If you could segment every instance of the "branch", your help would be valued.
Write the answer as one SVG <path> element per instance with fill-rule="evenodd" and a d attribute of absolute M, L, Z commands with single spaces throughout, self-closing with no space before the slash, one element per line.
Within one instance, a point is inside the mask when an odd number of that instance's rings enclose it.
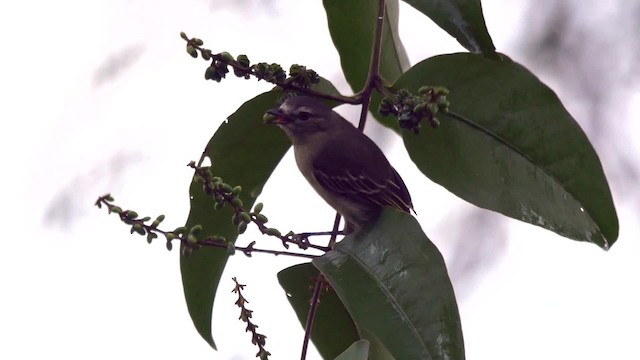
<path fill-rule="evenodd" d="M 305 360 L 314 320 L 318 305 L 320 300 L 321 290 L 328 285 L 323 275 L 319 274 L 315 284 L 312 298 L 310 302 L 310 307 L 305 327 L 305 333 L 301 355 L 301 359 Z M 329 243 L 329 247 L 332 248 L 335 243 L 341 218 L 341 214 L 336 213 L 331 237 Z"/>
<path fill-rule="evenodd" d="M 199 52 L 202 58 L 208 61 L 211 60 L 213 69 L 218 69 L 223 66 L 225 69 L 216 73 L 217 78 L 210 78 L 218 81 L 225 77 L 227 72 L 226 65 L 231 66 L 237 76 L 247 79 L 251 76 L 271 83 L 287 91 L 294 91 L 308 95 L 335 101 L 347 104 L 360 104 L 362 100 L 356 96 L 351 97 L 347 96 L 328 94 L 311 89 L 308 85 L 301 86 L 293 76 L 289 78 L 277 78 L 274 74 L 267 70 L 266 72 L 260 70 L 260 64 L 254 65 L 250 65 L 246 56 L 240 55 L 236 61 L 230 54 L 223 52 L 214 55 L 210 49 L 202 48 L 203 40 L 196 38 L 188 38 L 185 33 L 181 33 L 181 37 L 187 42 L 187 51 L 192 57 L 196 58 Z M 277 65 L 278 69 L 282 70 L 278 64 L 270 64 Z M 268 64 L 262 62 L 262 65 L 269 66 Z M 317 76 L 312 70 L 308 70 L 311 72 Z M 239 60 L 243 56 L 242 61 Z M 303 67 L 305 72 L 307 70 Z"/>
<path fill-rule="evenodd" d="M 138 218 L 137 212 L 130 210 L 123 210 L 110 202 L 114 200 L 109 194 L 101 197 L 96 201 L 95 205 L 100 208 L 104 205 L 110 213 L 118 214 L 122 222 L 132 226 L 131 233 L 137 233 L 141 235 L 147 235 L 147 240 L 150 244 L 154 238 L 158 238 L 158 234 L 162 234 L 167 239 L 167 249 L 172 250 L 172 240 L 180 241 L 185 247 L 183 249 L 189 252 L 196 248 L 203 246 L 225 249 L 231 256 L 237 250 L 241 251 L 246 257 L 251 257 L 253 252 L 277 255 L 283 255 L 313 259 L 319 256 L 313 255 L 286 251 L 282 251 L 254 248 L 255 240 L 245 247 L 239 246 L 227 241 L 224 237 L 218 236 L 212 236 L 202 239 L 197 239 L 198 232 L 203 228 L 197 225 L 188 231 L 184 227 L 171 231 L 166 231 L 158 228 L 159 224 L 165 219 L 163 215 L 158 216 L 151 224 L 145 224 L 152 219 L 148 217 Z"/>
<path fill-rule="evenodd" d="M 380 80 L 379 69 L 381 51 L 383 30 L 385 13 L 385 0 L 378 0 L 376 24 L 374 37 L 372 45 L 371 59 L 367 78 L 363 88 L 356 97 L 359 99 L 362 106 L 358 128 L 361 132 L 364 130 L 365 125 L 372 93 L 374 89 L 379 87 Z"/>
<path fill-rule="evenodd" d="M 246 285 L 240 284 L 234 276 L 232 279 L 235 283 L 235 288 L 231 291 L 238 294 L 238 299 L 235 304 L 241 309 L 239 319 L 240 319 L 247 324 L 246 332 L 252 332 L 252 344 L 257 345 L 260 351 L 255 355 L 262 360 L 267 360 L 271 354 L 264 348 L 266 336 L 257 332 L 258 326 L 251 322 L 252 315 L 253 311 L 246 308 L 245 304 L 249 302 L 244 297 L 241 292 Z"/>
<path fill-rule="evenodd" d="M 313 324 L 318 303 L 320 298 L 320 294 L 325 282 L 323 274 L 319 274 L 317 278 L 315 283 L 314 290 L 310 303 L 310 307 L 307 318 L 305 328 L 305 333 L 301 355 L 301 360 L 305 360 L 307 352 Z"/>
<path fill-rule="evenodd" d="M 233 187 L 226 183 L 219 177 L 214 177 L 211 171 L 210 167 L 198 167 L 193 161 L 187 164 L 195 170 L 195 180 L 199 182 L 203 183 L 203 191 L 213 197 L 216 203 L 214 207 L 221 210 L 227 203 L 233 208 L 234 212 L 232 219 L 233 223 L 238 226 L 238 233 L 241 234 L 245 231 L 248 223 L 254 223 L 262 234 L 275 237 L 281 240 L 284 247 L 288 249 L 290 244 L 295 244 L 301 249 L 311 248 L 325 252 L 331 249 L 327 247 L 313 244 L 308 239 L 311 234 L 296 234 L 292 232 L 282 235 L 278 229 L 266 227 L 264 224 L 268 222 L 268 218 L 260 213 L 263 207 L 261 203 L 256 204 L 252 213 L 243 208 L 243 203 L 238 196 L 243 189 L 239 186 Z"/>

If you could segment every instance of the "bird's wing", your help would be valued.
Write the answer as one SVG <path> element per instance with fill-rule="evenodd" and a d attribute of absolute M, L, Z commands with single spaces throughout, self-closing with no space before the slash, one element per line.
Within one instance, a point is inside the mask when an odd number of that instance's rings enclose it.
<path fill-rule="evenodd" d="M 365 147 L 352 143 L 338 145 L 329 143 L 322 151 L 322 156 L 317 157 L 313 165 L 313 175 L 320 185 L 357 203 L 366 204 L 370 203 L 382 206 L 389 206 L 407 212 L 413 209 L 411 198 L 403 181 L 384 156 L 379 148 L 367 138 Z M 363 161 L 375 166 L 362 166 Z"/>

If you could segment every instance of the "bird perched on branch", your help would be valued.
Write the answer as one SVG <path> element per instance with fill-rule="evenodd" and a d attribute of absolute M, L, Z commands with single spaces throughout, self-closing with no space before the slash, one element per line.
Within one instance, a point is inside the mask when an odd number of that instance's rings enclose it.
<path fill-rule="evenodd" d="M 331 206 L 343 216 L 346 222 L 345 233 L 357 231 L 374 222 L 385 205 L 407 212 L 414 209 L 410 195 L 403 181 L 376 144 L 344 118 L 317 99 L 307 96 L 296 96 L 288 98 L 277 108 L 266 111 L 265 122 L 275 124 L 285 132 L 293 144 L 296 162 L 302 174 L 321 197 Z"/>

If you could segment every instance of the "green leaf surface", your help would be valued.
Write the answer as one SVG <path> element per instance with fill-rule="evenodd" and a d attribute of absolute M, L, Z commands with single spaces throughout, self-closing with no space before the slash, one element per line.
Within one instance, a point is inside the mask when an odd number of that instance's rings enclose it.
<path fill-rule="evenodd" d="M 458 310 L 453 289 L 441 254 L 423 232 L 416 220 L 409 214 L 391 209 L 385 209 L 378 222 L 369 229 L 348 236 L 331 251 L 319 258 L 313 260 L 313 264 L 324 274 L 360 329 L 375 336 L 395 359 L 464 359 L 464 347 Z"/>
<path fill-rule="evenodd" d="M 376 1 L 366 0 L 324 0 L 323 2 L 327 16 L 328 26 L 334 45 L 340 56 L 341 66 L 346 79 L 354 92 L 360 91 L 366 82 L 371 56 L 371 49 L 375 33 L 376 11 Z M 390 83 L 394 82 L 400 75 L 411 66 L 405 49 L 399 37 L 398 27 L 399 17 L 399 7 L 398 0 L 387 0 L 386 5 L 386 15 L 384 23 L 379 72 Z M 369 108 L 372 114 L 385 125 L 377 111 L 382 97 L 374 91 Z"/>
<path fill-rule="evenodd" d="M 346 79 L 354 91 L 359 91 L 366 82 L 371 55 L 371 49 L 375 33 L 376 13 L 376 1 L 364 0 L 345 1 L 341 0 L 324 0 L 323 2 L 327 17 L 328 25 L 332 40 L 340 56 L 341 65 Z M 398 0 L 389 0 L 386 4 L 387 15 L 384 25 L 380 64 L 380 72 L 388 81 L 393 82 L 409 67 L 409 60 L 405 49 L 398 35 Z"/>
<path fill-rule="evenodd" d="M 282 131 L 274 126 L 264 125 L 262 119 L 265 111 L 274 107 L 282 93 L 278 89 L 262 94 L 246 102 L 220 126 L 207 145 L 205 151 L 211 161 L 213 174 L 220 177 L 231 186 L 241 185 L 244 191 L 239 195 L 246 209 L 251 208 L 267 180 L 290 146 L 290 143 Z M 180 263 L 184 293 L 189 313 L 198 332 L 215 350 L 216 347 L 211 332 L 211 321 L 212 309 L 219 282 L 228 258 L 227 250 L 210 248 L 202 248 L 184 257 L 181 251 Z M 233 213 L 229 205 L 221 210 L 214 210 L 214 200 L 203 191 L 202 185 L 192 181 L 190 188 L 190 212 L 185 226 L 189 228 L 198 224 L 202 225 L 201 239 L 211 235 L 224 236 L 227 240 L 235 242 L 238 235 L 236 226 L 232 224 L 231 218 Z M 313 89 L 333 94 L 339 94 L 334 86 L 325 79 Z"/>
<path fill-rule="evenodd" d="M 365 328 L 359 328 L 360 337 L 369 341 L 369 355 L 371 360 L 396 360 L 389 352 L 384 345 L 373 333 L 369 331 Z"/>
<path fill-rule="evenodd" d="M 427 16 L 456 39 L 465 48 L 473 53 L 481 53 L 490 58 L 497 58 L 495 47 L 489 34 L 485 23 L 480 0 L 403 0 L 407 3 Z M 428 34 L 425 34 L 425 39 L 428 39 Z"/>
<path fill-rule="evenodd" d="M 311 335 L 311 339 L 317 349 L 324 359 L 334 359 L 344 351 L 354 342 L 360 339 L 355 324 L 334 291 L 330 290 L 321 292 L 320 304 L 318 304 Z M 291 305 L 304 329 L 306 322 L 314 287 L 319 271 L 310 263 L 303 263 L 284 269 L 278 273 L 278 281 L 286 293 L 287 299 Z"/>
<path fill-rule="evenodd" d="M 347 350 L 334 359 L 338 360 L 367 360 L 369 355 L 369 342 L 366 340 L 359 340 L 351 345 Z"/>
<path fill-rule="evenodd" d="M 439 114 L 441 125 L 436 131 L 425 125 L 417 136 L 409 131 L 403 132 L 404 142 L 412 160 L 425 175 L 458 196 L 476 205 L 553 231 L 561 235 L 578 240 L 592 242 L 606 249 L 614 243 L 618 236 L 618 221 L 608 185 L 598 157 L 584 133 L 553 92 L 525 68 L 506 58 L 502 61 L 492 61 L 477 55 L 464 53 L 437 56 L 417 64 L 398 80 L 393 88 L 415 91 L 424 84 L 444 86 L 449 89 L 450 111 L 462 115 L 462 119 Z"/>

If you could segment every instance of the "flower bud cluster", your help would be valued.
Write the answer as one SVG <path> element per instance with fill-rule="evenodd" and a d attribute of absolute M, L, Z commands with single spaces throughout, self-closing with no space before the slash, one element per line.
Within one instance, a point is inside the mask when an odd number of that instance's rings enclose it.
<path fill-rule="evenodd" d="M 418 90 L 418 94 L 413 94 L 405 89 L 399 90 L 394 96 L 383 98 L 379 108 L 380 114 L 384 116 L 390 115 L 397 116 L 400 128 L 411 129 L 414 133 L 418 133 L 421 127 L 421 121 L 425 118 L 432 128 L 437 128 L 440 123 L 436 116 L 437 113 L 441 111 L 446 113 L 450 104 L 447 99 L 449 92 L 447 88 L 435 86 L 423 86 Z"/>

